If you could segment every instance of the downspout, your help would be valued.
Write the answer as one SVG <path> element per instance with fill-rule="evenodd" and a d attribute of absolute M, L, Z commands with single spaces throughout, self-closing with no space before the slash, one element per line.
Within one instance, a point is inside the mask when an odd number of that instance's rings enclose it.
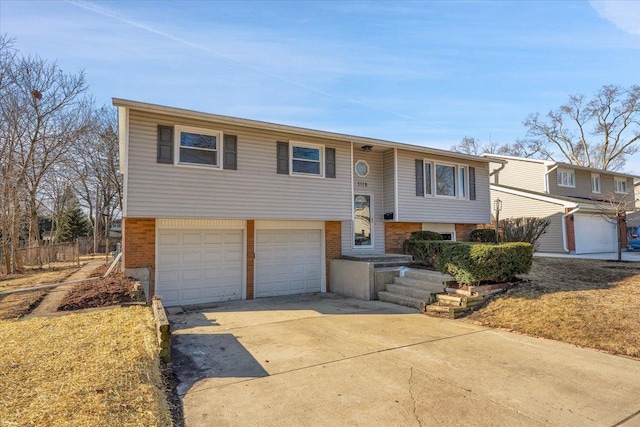
<path fill-rule="evenodd" d="M 496 174 L 505 168 L 508 162 L 492 158 L 492 160 L 494 160 L 501 163 L 501 166 L 498 168 L 493 170 L 489 175 L 489 177 L 490 177 Z M 496 179 L 494 183 L 495 184 L 499 184 L 499 183 L 496 175 Z"/>
<path fill-rule="evenodd" d="M 544 175 L 545 194 L 549 194 L 549 174 L 553 171 L 559 167 L 559 166 L 557 163 L 556 165 L 547 171 Z"/>
<path fill-rule="evenodd" d="M 562 215 L 562 229 L 563 247 L 564 251 L 568 253 L 570 252 L 568 245 L 566 227 L 566 218 L 571 215 L 572 215 L 581 209 L 582 208 L 578 205 L 577 207 L 570 211 Z"/>

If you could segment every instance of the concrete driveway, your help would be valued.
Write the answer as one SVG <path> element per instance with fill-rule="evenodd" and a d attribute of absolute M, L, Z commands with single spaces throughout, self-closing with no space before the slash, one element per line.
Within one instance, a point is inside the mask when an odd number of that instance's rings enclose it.
<path fill-rule="evenodd" d="M 412 310 L 376 301 L 365 302 L 325 293 L 222 303 L 217 307 L 169 315 L 174 332 L 172 353 L 174 370 L 181 382 L 179 386 L 187 426 L 259 425 L 264 426 L 334 426 L 351 425 L 382 426 L 454 425 L 613 425 L 640 426 L 640 362 L 544 339 L 538 339 L 472 325 L 463 321 L 431 318 Z"/>
<path fill-rule="evenodd" d="M 574 254 L 535 252 L 533 256 L 542 257 L 567 258 L 589 259 L 606 260 L 617 260 L 618 258 L 617 252 L 609 252 L 586 254 Z M 624 250 L 621 255 L 622 255 L 622 261 L 636 262 L 640 262 L 640 251 L 632 251 Z"/>

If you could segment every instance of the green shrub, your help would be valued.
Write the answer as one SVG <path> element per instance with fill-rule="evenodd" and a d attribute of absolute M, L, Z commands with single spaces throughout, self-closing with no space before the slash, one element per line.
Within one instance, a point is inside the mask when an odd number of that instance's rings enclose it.
<path fill-rule="evenodd" d="M 405 253 L 412 255 L 415 263 L 430 267 L 435 267 L 436 261 L 449 246 L 457 244 L 455 242 L 440 240 L 419 240 L 409 239 L 404 242 L 403 246 Z"/>
<path fill-rule="evenodd" d="M 415 240 L 429 241 L 438 240 L 443 240 L 443 238 L 441 234 L 433 231 L 423 230 L 425 231 L 416 231 L 411 233 L 410 239 Z"/>
<path fill-rule="evenodd" d="M 494 281 L 498 282 L 512 280 L 516 274 L 524 274 L 529 272 L 532 264 L 533 252 L 532 245 L 527 243 L 508 243 L 495 245 L 481 244 L 469 244 L 459 243 L 445 248 L 435 260 L 435 267 L 442 272 L 452 275 L 460 284 L 472 284 L 484 281 Z"/>
<path fill-rule="evenodd" d="M 492 243 L 496 242 L 496 230 L 491 228 L 486 229 L 478 229 L 471 231 L 470 236 L 470 241 L 473 242 L 488 243 Z"/>

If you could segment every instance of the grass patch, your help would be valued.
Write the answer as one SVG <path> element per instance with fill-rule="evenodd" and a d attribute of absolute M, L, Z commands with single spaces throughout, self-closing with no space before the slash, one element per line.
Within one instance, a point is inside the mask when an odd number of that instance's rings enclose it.
<path fill-rule="evenodd" d="M 35 318 L 22 321 L 0 321 L 0 342 L 4 343 L 0 357 L 0 425 L 55 425 L 76 426 L 99 425 L 136 426 L 171 426 L 171 416 L 166 400 L 161 376 L 151 312 L 147 307 L 129 307 L 74 314 L 53 318 Z"/>
<path fill-rule="evenodd" d="M 494 300 L 467 318 L 487 326 L 504 328 L 530 335 L 547 338 L 606 351 L 610 353 L 640 358 L 640 271 L 640 263 L 621 263 L 592 260 L 553 258 L 534 258 L 533 267 L 527 279 L 507 294 Z"/>
<path fill-rule="evenodd" d="M 41 270 L 37 271 L 33 270 L 23 274 L 7 276 L 0 279 L 0 292 L 16 289 L 61 282 L 65 280 L 74 273 L 80 269 L 76 266 L 68 266 L 65 268 L 54 270 Z M 4 320 L 9 319 L 16 319 L 30 312 L 47 294 L 51 290 L 41 290 L 31 292 L 7 295 L 0 298 L 0 319 Z"/>

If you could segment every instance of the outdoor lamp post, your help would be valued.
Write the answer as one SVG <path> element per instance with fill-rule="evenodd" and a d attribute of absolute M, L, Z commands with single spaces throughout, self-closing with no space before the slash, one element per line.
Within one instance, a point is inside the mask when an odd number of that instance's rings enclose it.
<path fill-rule="evenodd" d="M 494 208 L 496 220 L 496 243 L 499 243 L 500 240 L 499 235 L 499 214 L 502 209 L 502 201 L 498 198 L 497 197 L 494 201 Z"/>

